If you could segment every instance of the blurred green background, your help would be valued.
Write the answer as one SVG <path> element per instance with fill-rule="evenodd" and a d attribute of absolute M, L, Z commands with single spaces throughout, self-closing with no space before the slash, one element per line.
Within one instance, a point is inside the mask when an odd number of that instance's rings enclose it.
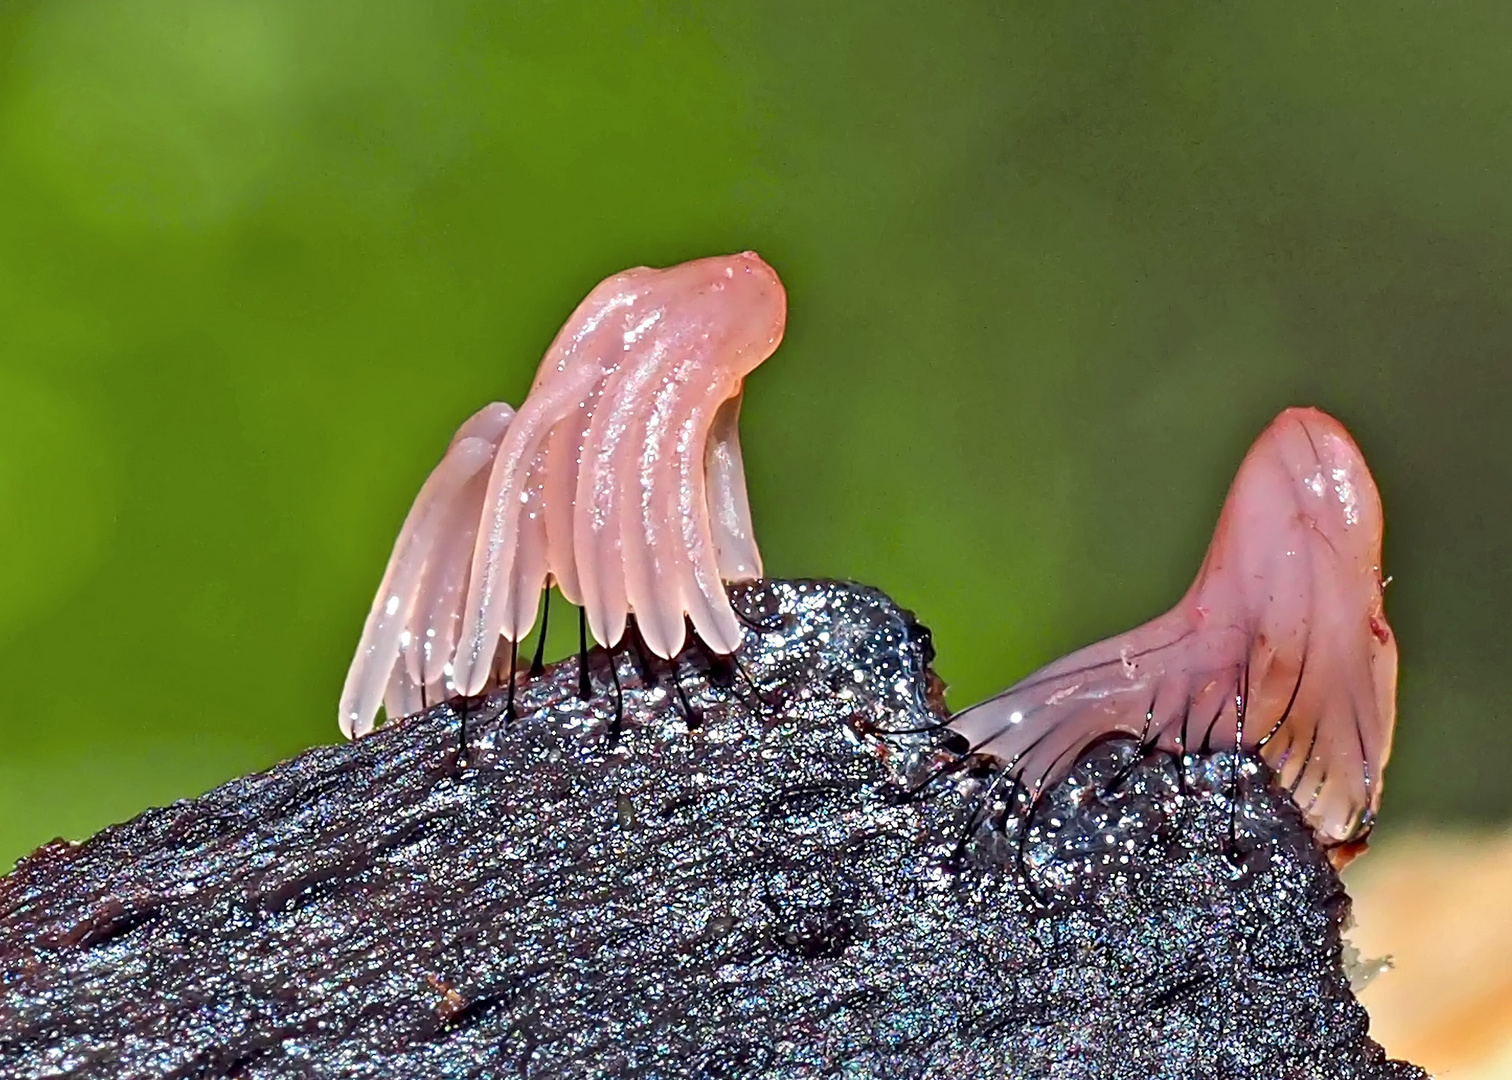
<path fill-rule="evenodd" d="M 1375 467 L 1388 509 L 1389 611 L 1403 645 L 1402 711 L 1383 820 L 1492 819 L 1512 813 L 1512 726 L 1505 721 L 1512 594 L 1512 377 L 1507 374 L 1512 323 L 1512 9 L 1501 3 L 1360 5 L 853 4 L 283 0 L 11 1 L 0 8 L 0 865 L 56 834 L 73 837 L 337 737 L 334 704 L 372 592 L 408 503 L 459 421 L 487 400 L 519 401 L 553 331 L 596 280 L 619 269 L 753 247 L 779 268 L 791 295 L 787 343 L 748 383 L 743 431 L 752 498 L 769 574 L 848 576 L 882 586 L 932 625 L 954 704 L 970 704 L 1065 650 L 1163 611 L 1193 575 L 1228 481 L 1249 441 L 1282 405 L 1314 402 L 1345 419 Z"/>

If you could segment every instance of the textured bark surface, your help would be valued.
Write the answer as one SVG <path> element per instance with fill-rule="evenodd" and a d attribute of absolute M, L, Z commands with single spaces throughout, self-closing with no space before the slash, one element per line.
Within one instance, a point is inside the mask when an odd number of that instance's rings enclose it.
<path fill-rule="evenodd" d="M 1025 837 L 1022 805 L 1000 805 L 984 765 L 929 781 L 955 755 L 941 735 L 928 634 L 875 590 L 833 583 L 770 582 L 733 591 L 737 609 L 752 621 L 738 669 L 689 654 L 678 666 L 684 706 L 668 666 L 592 653 L 593 700 L 579 701 L 576 659 L 523 684 L 509 723 L 499 694 L 468 711 L 469 763 L 458 767 L 458 713 L 446 705 L 349 746 L 329 746 L 75 843 L 44 846 L 0 883 L 0 1076 L 134 1077 L 1043 1077 L 1408 1078 L 1421 1070 L 1383 1059 L 1342 971 L 1340 928 L 1349 906 L 1338 879 L 1262 765 L 1221 755 L 1139 759 L 1128 742 L 1105 743 L 1041 804 Z"/>

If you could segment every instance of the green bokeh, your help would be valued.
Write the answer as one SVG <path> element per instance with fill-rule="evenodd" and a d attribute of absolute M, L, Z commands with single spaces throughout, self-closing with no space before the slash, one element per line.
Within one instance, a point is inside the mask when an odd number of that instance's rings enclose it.
<path fill-rule="evenodd" d="M 408 502 L 461 419 L 487 400 L 518 401 L 551 334 L 592 283 L 616 269 L 754 247 L 780 270 L 791 296 L 788 342 L 748 383 L 743 429 L 754 511 L 771 574 L 848 576 L 881 585 L 931 625 L 958 705 L 982 697 L 1068 648 L 1142 620 L 1173 601 L 1195 569 L 1228 479 L 1248 442 L 1283 404 L 1318 403 L 1349 423 L 1376 469 L 1388 508 L 1389 609 L 1403 645 L 1402 718 L 1385 819 L 1504 817 L 1512 808 L 1512 727 L 1503 720 L 1509 650 L 1512 276 L 1512 9 L 1501 3 L 1371 5 L 624 3 L 527 4 L 328 0 L 48 0 L 0 6 L 0 686 L 0 863 L 57 834 L 74 837 L 335 737 L 335 699 L 371 593 Z"/>

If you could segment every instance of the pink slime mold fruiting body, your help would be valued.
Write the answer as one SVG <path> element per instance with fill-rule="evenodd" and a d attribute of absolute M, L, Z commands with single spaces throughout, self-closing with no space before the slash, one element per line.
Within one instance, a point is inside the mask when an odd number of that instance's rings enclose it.
<path fill-rule="evenodd" d="M 1069 654 L 1032 674 L 1003 693 L 956 715 L 950 724 L 980 752 L 996 755 L 1032 797 L 1067 773 L 1079 755 L 1100 738 L 1120 733 L 1139 738 L 1143 745 L 1179 754 L 1198 749 L 1256 748 L 1286 786 L 1325 847 L 1362 841 L 1375 819 L 1395 722 L 1397 646 L 1384 614 L 1381 557 L 1383 519 L 1379 494 L 1357 445 L 1338 421 L 1317 409 L 1295 408 L 1282 412 L 1259 437 L 1238 469 L 1198 576 L 1174 608 L 1146 624 Z"/>
<path fill-rule="evenodd" d="M 347 679 L 339 710 L 341 729 L 351 737 L 371 731 L 380 697 L 391 717 L 416 712 L 427 701 L 477 694 L 493 682 L 500 641 L 517 642 L 531 631 L 547 584 L 584 609 L 594 639 L 610 648 L 620 641 L 632 613 L 645 646 L 661 657 L 674 657 L 684 644 L 686 623 L 716 653 L 732 653 L 742 637 L 723 582 L 758 579 L 762 563 L 753 533 L 737 431 L 743 378 L 778 348 L 786 324 L 786 295 L 776 273 L 753 252 L 686 262 L 668 269 L 636 268 L 606 279 L 578 306 L 551 344 L 519 412 L 494 404 L 467 422 L 423 488 L 401 531 Z"/>
<path fill-rule="evenodd" d="M 592 291 L 557 334 L 497 456 L 488 488 L 457 659 L 457 684 L 464 693 L 476 693 L 486 682 L 500 636 L 516 642 L 531 629 L 548 574 L 569 602 L 583 606 L 593 638 L 607 646 L 618 644 L 631 612 L 648 649 L 664 658 L 674 656 L 683 645 L 685 618 L 714 652 L 730 653 L 739 645 L 740 630 L 721 581 L 759 577 L 760 561 L 751 526 L 737 431 L 739 401 L 744 377 L 777 348 L 785 325 L 787 299 L 775 272 L 754 253 L 699 260 L 663 270 L 640 268 L 610 278 Z"/>

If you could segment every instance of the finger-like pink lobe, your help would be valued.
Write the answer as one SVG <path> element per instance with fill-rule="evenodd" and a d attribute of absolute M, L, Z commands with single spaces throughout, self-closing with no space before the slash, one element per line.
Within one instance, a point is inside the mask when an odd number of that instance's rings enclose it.
<path fill-rule="evenodd" d="M 1395 721 L 1397 646 L 1384 614 L 1381 563 L 1383 517 L 1378 490 L 1358 448 L 1340 422 L 1317 409 L 1295 408 L 1278 415 L 1247 454 L 1233 482 L 1198 577 L 1173 610 L 1126 633 L 1079 650 L 1034 673 L 1006 692 L 960 713 L 951 723 L 977 750 L 999 756 L 1032 793 L 1061 777 L 1091 743 L 1116 732 L 1140 738 L 1147 745 L 1179 753 L 1200 749 L 1259 748 L 1326 844 L 1361 839 L 1374 821 Z"/>
<path fill-rule="evenodd" d="M 351 738 L 370 731 L 379 705 L 392 684 L 395 700 L 410 701 L 411 672 L 417 669 L 402 658 L 406 652 L 421 649 L 423 641 L 418 632 L 440 602 L 435 590 L 444 589 L 447 576 L 440 571 L 453 534 L 478 518 L 480 486 L 470 483 L 492 464 L 497 448 L 490 438 L 503 436 L 514 414 L 507 406 L 494 404 L 477 413 L 465 423 L 424 485 L 403 525 L 368 616 L 341 695 L 338 718 L 341 730 Z"/>

